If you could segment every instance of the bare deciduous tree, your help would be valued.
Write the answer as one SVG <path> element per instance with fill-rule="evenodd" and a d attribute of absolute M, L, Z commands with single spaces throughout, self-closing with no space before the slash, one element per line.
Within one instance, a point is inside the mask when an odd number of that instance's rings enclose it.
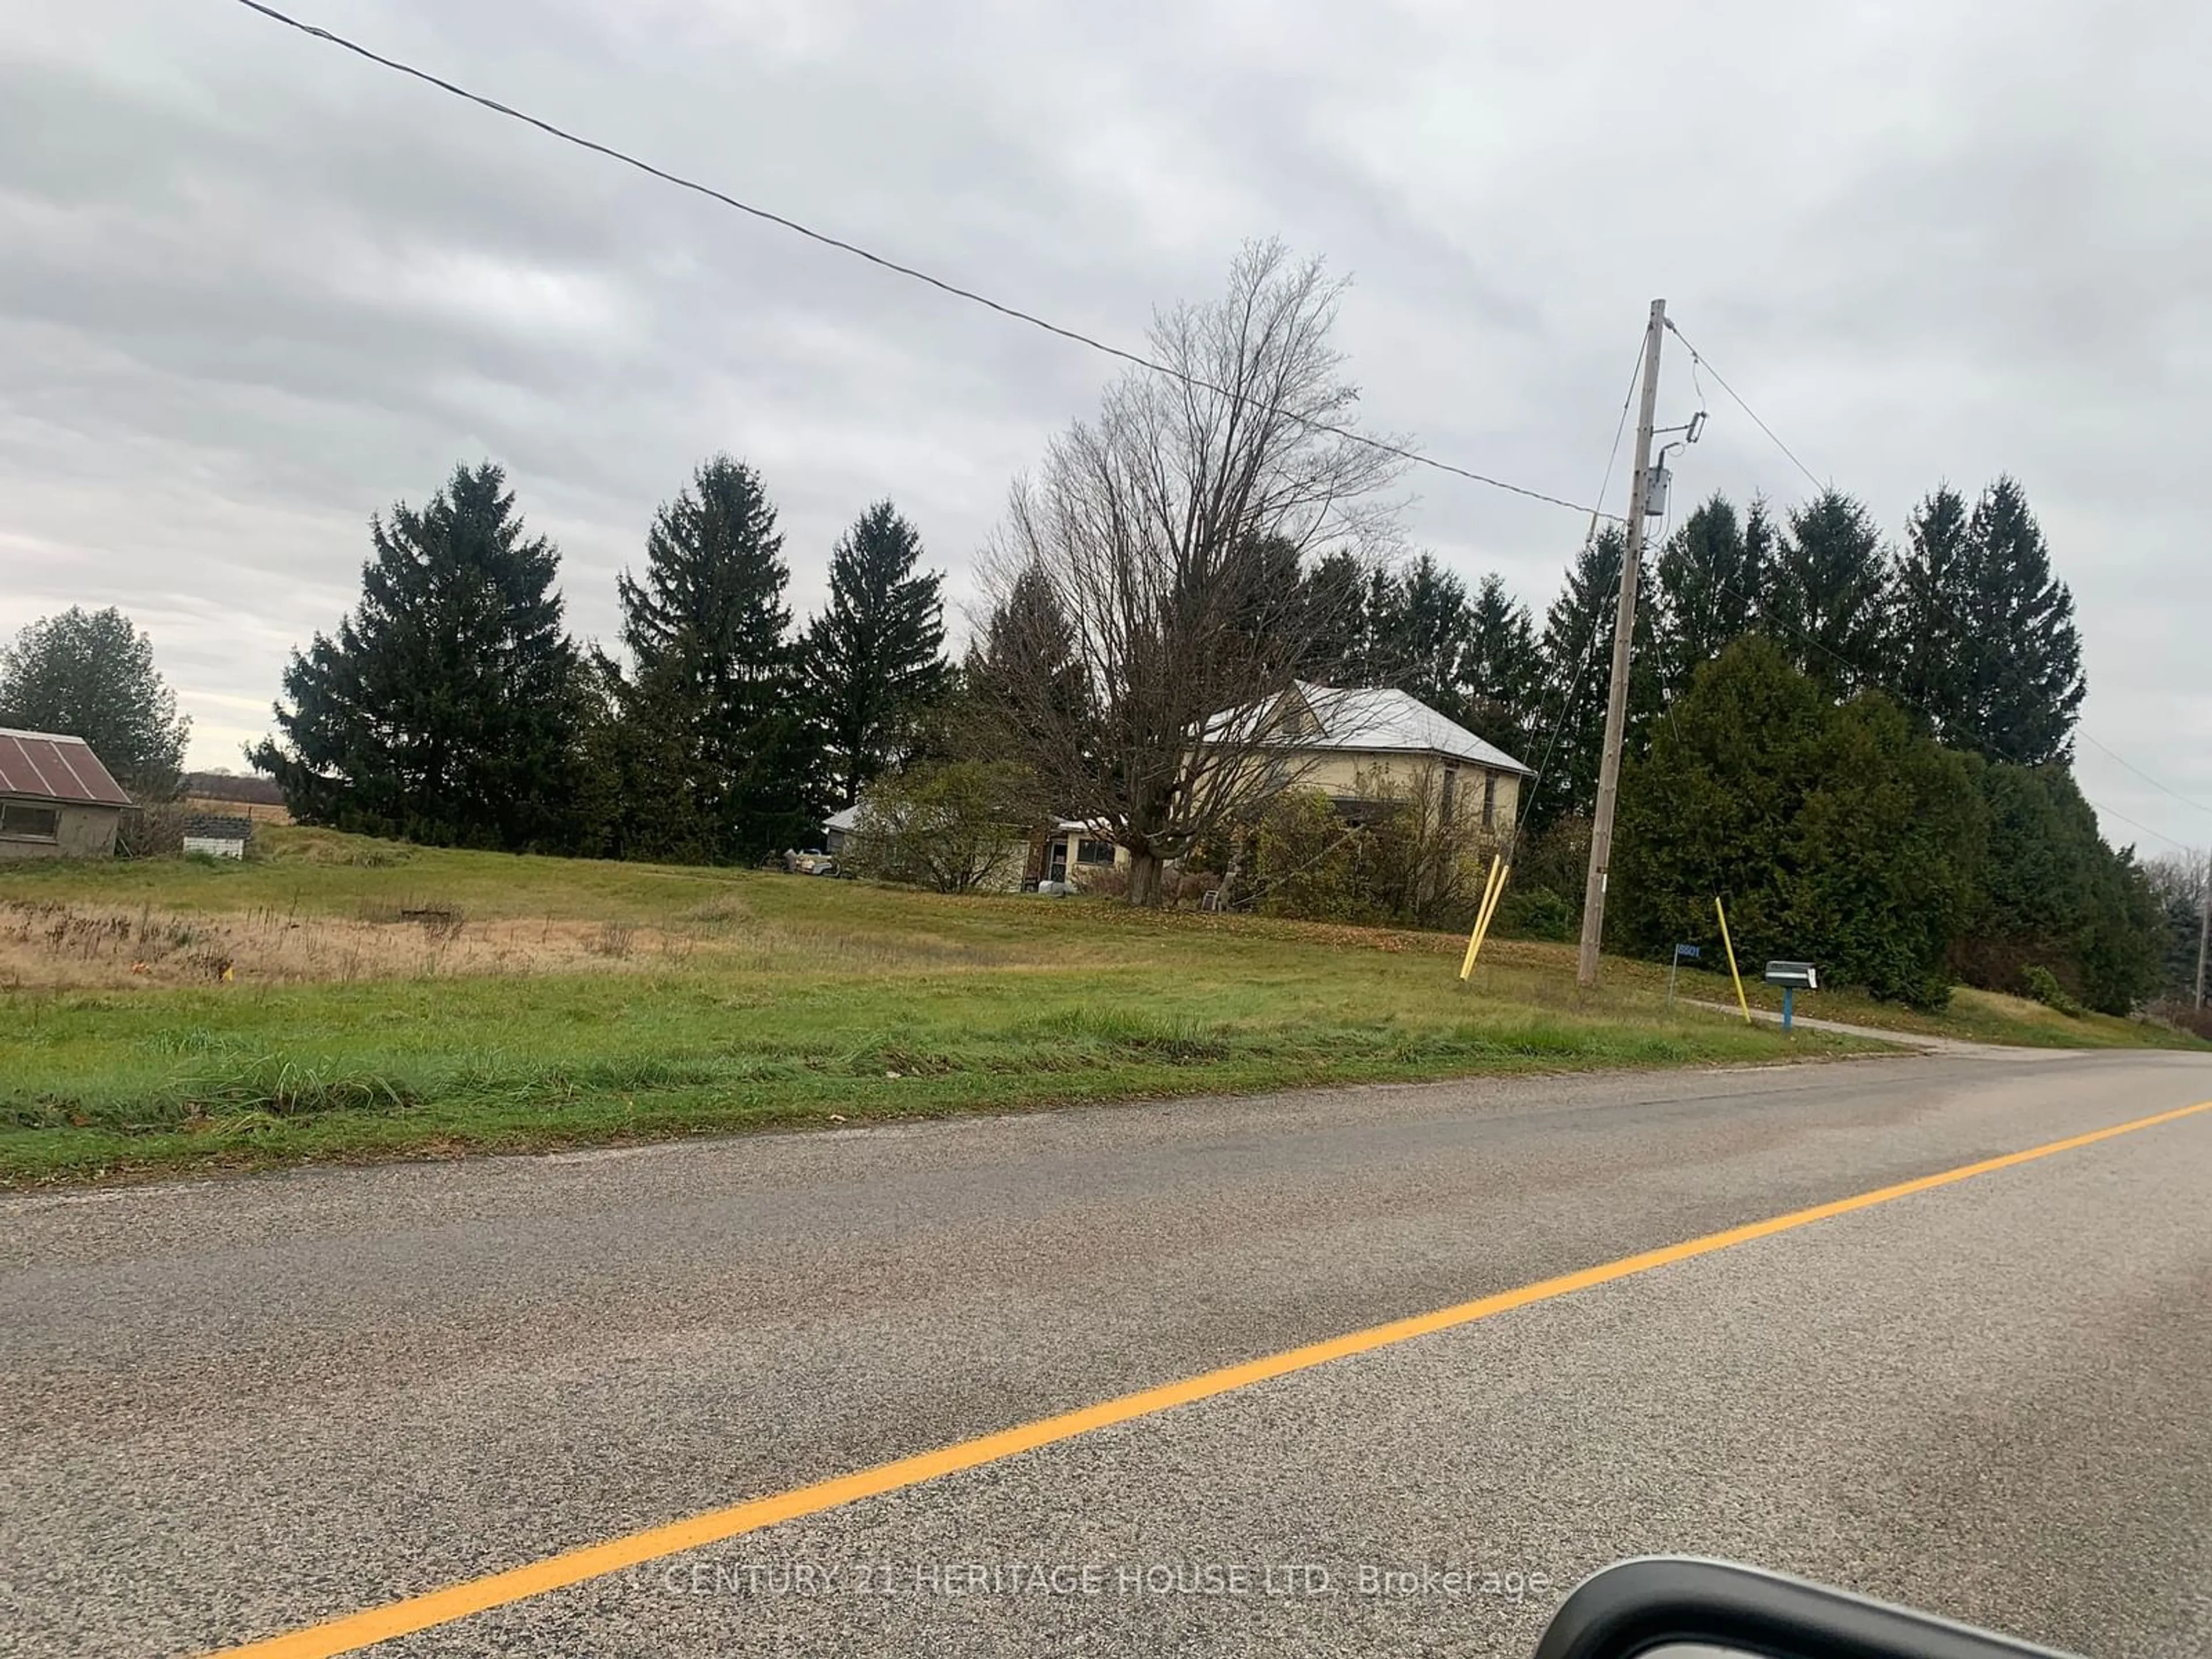
<path fill-rule="evenodd" d="M 986 682 L 1012 749 L 1035 769 L 1064 813 L 1096 823 L 1130 853 L 1130 902 L 1157 902 L 1162 863 L 1252 814 L 1292 779 L 1267 760 L 1273 714 L 1297 679 L 1346 629 L 1325 597 L 1343 586 L 1304 580 L 1308 562 L 1325 548 L 1379 556 L 1395 533 L 1397 458 L 1350 434 L 1357 396 L 1328 338 L 1344 283 L 1270 241 L 1244 249 L 1219 302 L 1159 314 L 1150 334 L 1153 357 L 1176 374 L 1133 370 L 1110 387 L 1095 421 L 1078 422 L 1052 444 L 1037 476 L 1018 482 L 985 580 L 994 604 Z"/>

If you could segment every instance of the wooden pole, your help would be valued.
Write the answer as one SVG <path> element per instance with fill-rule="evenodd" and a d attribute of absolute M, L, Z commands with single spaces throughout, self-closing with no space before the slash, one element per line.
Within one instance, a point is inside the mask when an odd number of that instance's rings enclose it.
<path fill-rule="evenodd" d="M 1630 508 L 1619 592 L 1604 740 L 1592 833 L 1578 962 L 1578 982 L 1588 988 L 1597 981 L 1613 823 L 1616 811 L 1638 587 L 1643 552 L 1659 366 L 1665 325 L 1665 301 L 1652 301 L 1644 353 L 1640 414 L 1635 447 Z"/>

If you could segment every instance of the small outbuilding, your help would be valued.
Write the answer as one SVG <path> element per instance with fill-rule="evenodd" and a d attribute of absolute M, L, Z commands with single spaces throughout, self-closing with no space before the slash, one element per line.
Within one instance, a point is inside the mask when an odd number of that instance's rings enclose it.
<path fill-rule="evenodd" d="M 55 857 L 100 858 L 112 856 L 121 814 L 133 802 L 82 738 L 0 727 L 0 860 Z"/>
<path fill-rule="evenodd" d="M 182 849 L 186 854 L 201 854 L 222 858 L 243 859 L 252 832 L 252 820 L 247 817 L 196 813 L 186 816 L 183 827 Z"/>

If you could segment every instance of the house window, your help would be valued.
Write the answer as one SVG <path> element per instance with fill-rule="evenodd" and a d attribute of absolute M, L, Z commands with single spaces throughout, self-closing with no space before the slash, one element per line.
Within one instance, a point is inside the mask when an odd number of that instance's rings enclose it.
<path fill-rule="evenodd" d="M 1495 828 L 1498 775 L 1495 772 L 1485 772 L 1481 823 L 1484 830 L 1487 831 Z"/>
<path fill-rule="evenodd" d="M 1109 841 L 1084 839 L 1078 842 L 1077 860 L 1078 866 L 1091 866 L 1111 865 L 1115 858 L 1115 844 Z"/>
<path fill-rule="evenodd" d="M 13 801 L 0 803 L 0 835 L 49 841 L 58 839 L 58 813 L 56 808 Z"/>
<path fill-rule="evenodd" d="M 1455 808 L 1459 769 L 1456 766 L 1448 766 L 1443 769 L 1439 807 L 1439 821 L 1441 825 L 1448 826 L 1452 823 Z"/>

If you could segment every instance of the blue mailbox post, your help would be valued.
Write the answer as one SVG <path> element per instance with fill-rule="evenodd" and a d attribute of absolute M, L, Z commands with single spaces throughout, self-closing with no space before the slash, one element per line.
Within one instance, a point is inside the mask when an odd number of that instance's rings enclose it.
<path fill-rule="evenodd" d="M 1765 982 L 1780 986 L 1784 994 L 1782 1024 L 1785 1035 L 1791 1031 L 1794 1010 L 1794 994 L 1796 989 L 1817 990 L 1817 969 L 1812 963 L 1787 961 L 1771 961 L 1766 963 L 1763 976 Z"/>

